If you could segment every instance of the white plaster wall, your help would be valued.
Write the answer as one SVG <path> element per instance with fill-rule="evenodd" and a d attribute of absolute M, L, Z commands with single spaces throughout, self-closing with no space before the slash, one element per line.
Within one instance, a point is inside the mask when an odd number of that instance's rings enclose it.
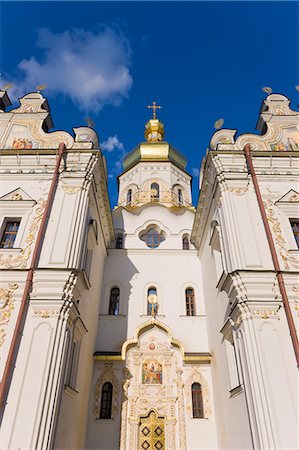
<path fill-rule="evenodd" d="M 210 350 L 214 357 L 211 364 L 214 395 L 215 412 L 217 427 L 217 437 L 220 449 L 249 449 L 253 448 L 247 410 L 245 394 L 243 390 L 235 397 L 230 396 L 231 384 L 227 356 L 224 338 L 220 331 L 223 326 L 228 313 L 229 305 L 229 300 L 227 296 L 224 292 L 218 292 L 216 285 L 218 280 L 216 275 L 215 264 L 210 245 L 208 236 L 206 232 L 200 257 L 202 277 L 204 281 L 203 286 L 207 317 L 208 318 L 207 325 Z"/>

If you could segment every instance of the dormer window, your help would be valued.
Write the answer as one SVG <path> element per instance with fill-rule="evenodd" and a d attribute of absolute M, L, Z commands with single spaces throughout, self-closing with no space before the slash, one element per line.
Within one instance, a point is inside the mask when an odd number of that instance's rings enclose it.
<path fill-rule="evenodd" d="M 151 186 L 150 191 L 151 197 L 151 201 L 154 202 L 158 202 L 159 200 L 160 195 L 160 191 L 159 184 L 157 183 L 152 183 Z"/>

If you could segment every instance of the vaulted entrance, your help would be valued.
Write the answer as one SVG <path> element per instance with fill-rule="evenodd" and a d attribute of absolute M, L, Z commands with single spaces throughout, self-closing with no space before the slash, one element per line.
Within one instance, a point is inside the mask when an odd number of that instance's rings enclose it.
<path fill-rule="evenodd" d="M 165 429 L 164 418 L 159 416 L 155 411 L 150 411 L 146 417 L 140 417 L 139 430 L 139 450 L 165 450 Z"/>

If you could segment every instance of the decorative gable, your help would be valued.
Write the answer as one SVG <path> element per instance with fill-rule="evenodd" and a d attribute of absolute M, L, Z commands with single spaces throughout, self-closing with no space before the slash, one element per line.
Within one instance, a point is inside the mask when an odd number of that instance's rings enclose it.
<path fill-rule="evenodd" d="M 30 201 L 35 202 L 24 190 L 19 187 L 19 188 L 16 189 L 0 197 L 0 201 Z"/>
<path fill-rule="evenodd" d="M 292 189 L 289 191 L 282 197 L 276 202 L 276 204 L 281 203 L 299 203 L 299 193 Z"/>
<path fill-rule="evenodd" d="M 26 95 L 20 99 L 20 106 L 17 108 L 0 115 L 0 149 L 17 150 L 44 149 L 57 149 L 62 141 L 68 149 L 73 148 L 98 148 L 99 144 L 97 135 L 95 131 L 88 127 L 84 127 L 74 128 L 74 137 L 64 131 L 57 131 L 49 133 L 48 130 L 54 126 L 51 117 L 47 100 L 39 92 L 35 92 Z M 10 100 L 7 98 L 6 103 Z"/>
<path fill-rule="evenodd" d="M 261 135 L 249 134 L 245 134 L 235 137 L 237 130 L 221 129 L 213 134 L 210 144 L 210 149 L 227 150 L 243 150 L 245 145 L 249 143 L 252 150 L 261 151 L 299 151 L 299 112 L 291 110 L 289 106 L 290 100 L 286 97 L 280 94 L 271 94 L 263 101 L 257 126 L 257 128 L 261 133 Z"/>

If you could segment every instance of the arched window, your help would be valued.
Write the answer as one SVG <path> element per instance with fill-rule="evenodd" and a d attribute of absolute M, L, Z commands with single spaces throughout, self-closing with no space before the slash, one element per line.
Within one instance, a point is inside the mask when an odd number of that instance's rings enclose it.
<path fill-rule="evenodd" d="M 191 388 L 192 392 L 192 404 L 193 418 L 204 418 L 203 400 L 202 395 L 202 388 L 200 383 L 193 383 Z"/>
<path fill-rule="evenodd" d="M 152 202 L 156 202 L 159 201 L 159 184 L 157 183 L 152 183 L 150 189 L 151 196 L 151 200 Z"/>
<path fill-rule="evenodd" d="M 109 311 L 109 315 L 119 315 L 119 307 L 120 295 L 120 291 L 118 287 L 115 287 L 111 289 L 110 294 Z"/>
<path fill-rule="evenodd" d="M 116 241 L 116 249 L 122 249 L 123 247 L 123 236 L 119 235 L 118 234 Z"/>
<path fill-rule="evenodd" d="M 186 312 L 186 315 L 189 316 L 194 316 L 195 314 L 195 304 L 194 293 L 194 289 L 192 288 L 187 288 L 185 291 Z"/>
<path fill-rule="evenodd" d="M 188 237 L 184 236 L 182 240 L 183 250 L 189 250 L 189 241 Z"/>
<path fill-rule="evenodd" d="M 183 194 L 181 189 L 178 189 L 178 201 L 179 205 L 182 205 L 183 203 Z"/>
<path fill-rule="evenodd" d="M 130 205 L 132 200 L 132 189 L 129 189 L 127 193 L 127 205 Z"/>
<path fill-rule="evenodd" d="M 149 248 L 157 248 L 160 244 L 160 243 L 164 241 L 165 239 L 164 235 L 156 229 L 154 228 L 150 228 L 147 232 L 142 235 L 141 235 L 140 239 L 144 241 Z"/>
<path fill-rule="evenodd" d="M 111 419 L 112 407 L 112 403 L 113 387 L 111 383 L 106 381 L 103 385 L 102 390 L 101 400 L 100 413 L 100 419 Z"/>
<path fill-rule="evenodd" d="M 148 289 L 147 296 L 147 315 L 152 315 L 153 309 L 154 307 L 154 312 L 157 313 L 157 290 L 155 287 L 151 287 Z"/>

